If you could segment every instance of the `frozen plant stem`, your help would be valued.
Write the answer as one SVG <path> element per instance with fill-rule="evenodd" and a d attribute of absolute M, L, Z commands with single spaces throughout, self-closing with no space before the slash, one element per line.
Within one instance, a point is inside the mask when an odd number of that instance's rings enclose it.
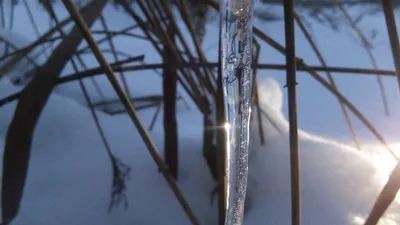
<path fill-rule="evenodd" d="M 113 87 L 124 106 L 129 116 L 136 127 L 139 133 L 147 147 L 153 159 L 159 168 L 164 177 L 184 210 L 188 217 L 192 225 L 199 225 L 198 221 L 183 195 L 179 188 L 179 187 L 160 156 L 157 149 L 155 145 L 152 141 L 147 131 L 142 124 L 134 107 L 127 95 L 119 84 L 117 79 L 110 65 L 106 60 L 100 50 L 96 42 L 92 36 L 88 27 L 81 15 L 76 9 L 71 0 L 63 0 L 62 2 L 75 22 L 79 27 L 86 41 L 92 50 L 96 58 L 99 63 L 103 68 L 106 75 L 109 81 Z"/>
<path fill-rule="evenodd" d="M 247 184 L 248 168 L 249 123 L 251 111 L 251 92 L 252 76 L 251 72 L 252 54 L 252 14 L 253 0 L 222 0 L 220 9 L 221 21 L 220 27 L 221 31 L 221 54 L 223 89 L 227 135 L 226 140 L 226 171 L 227 175 L 225 181 L 227 190 L 226 190 L 227 210 L 225 222 L 226 225 L 239 225 L 243 224 L 244 205 Z"/>
<path fill-rule="evenodd" d="M 290 146 L 290 159 L 291 193 L 291 201 L 292 225 L 300 225 L 300 189 L 299 166 L 298 139 L 297 109 L 296 92 L 296 66 L 295 43 L 294 17 L 293 0 L 285 0 L 283 4 L 284 6 L 285 37 L 285 42 L 286 46 L 285 50 L 286 56 L 286 63 L 287 83 L 286 85 L 288 89 L 289 128 Z"/>

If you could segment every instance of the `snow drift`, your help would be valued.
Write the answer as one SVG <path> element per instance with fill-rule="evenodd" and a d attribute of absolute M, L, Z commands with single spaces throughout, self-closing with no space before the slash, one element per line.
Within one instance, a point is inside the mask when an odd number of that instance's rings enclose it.
<path fill-rule="evenodd" d="M 50 99 L 43 113 L 35 132 L 29 173 L 20 212 L 13 225 L 36 225 L 51 224 L 68 225 L 72 224 L 81 225 L 95 224 L 100 225 L 117 224 L 121 225 L 142 224 L 189 224 L 188 220 L 153 162 L 137 132 L 126 116 L 109 116 L 98 112 L 114 153 L 132 167 L 131 178 L 128 184 L 129 207 L 125 210 L 119 207 L 109 214 L 108 209 L 111 184 L 111 173 L 110 162 L 103 147 L 88 109 L 74 101 L 55 94 Z M 363 218 L 367 215 L 384 183 L 384 178 L 388 174 L 382 174 L 366 156 L 347 146 L 300 131 L 302 222 L 306 225 L 333 225 L 362 224 Z M 253 120 L 250 149 L 249 182 L 248 186 L 250 207 L 245 217 L 245 224 L 290 224 L 290 196 L 288 123 L 282 112 L 282 91 L 277 82 L 269 78 L 260 81 L 260 95 L 263 108 L 271 120 L 262 120 L 266 136 L 266 144 L 260 147 L 257 128 Z M 179 132 L 180 158 L 179 184 L 198 218 L 202 224 L 217 224 L 216 206 L 210 205 L 210 193 L 215 184 L 202 157 L 202 138 L 201 127 L 191 125 L 193 121 L 202 119 L 199 115 L 181 111 L 179 126 L 179 130 L 192 130 L 192 132 Z M 0 108 L 0 137 L 4 137 L 15 106 L 13 103 Z M 395 201 L 381 224 L 400 224 L 399 212 L 399 203 Z M 162 129 L 151 134 L 160 151 L 162 150 Z M 0 96 L 4 96 L 12 92 L 10 85 L 1 84 L 8 87 L 0 89 Z M 145 122 L 150 120 L 151 113 L 143 112 L 140 118 Z"/>
<path fill-rule="evenodd" d="M 16 85 L 24 85 L 28 83 L 32 78 L 31 76 L 35 67 L 35 63 L 37 67 L 41 65 L 45 62 L 45 57 L 42 55 L 43 51 L 41 51 L 36 48 L 30 52 L 27 56 L 20 60 L 19 62 L 12 66 L 6 76 Z M 28 46 L 32 43 L 28 38 L 14 31 L 4 28 L 0 28 L 0 55 L 1 57 L 9 53 L 13 52 L 17 49 L 21 49 Z M 5 60 L 0 63 L 0 67 L 2 67 L 11 61 L 12 56 L 9 59 Z M 8 52 L 6 51 L 8 47 Z"/>

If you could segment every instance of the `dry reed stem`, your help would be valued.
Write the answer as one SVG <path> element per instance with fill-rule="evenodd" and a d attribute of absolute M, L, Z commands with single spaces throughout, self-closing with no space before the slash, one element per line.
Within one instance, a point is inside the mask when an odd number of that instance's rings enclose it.
<path fill-rule="evenodd" d="M 297 67 L 297 71 L 302 71 L 310 73 L 319 71 L 324 72 L 328 71 L 332 72 L 341 73 L 349 73 L 363 75 L 376 75 L 387 76 L 391 77 L 395 76 L 395 72 L 388 70 L 380 70 L 362 69 L 356 68 L 334 67 L 309 66 L 307 65 L 300 65 Z M 122 66 L 123 64 L 127 64 L 134 61 L 143 60 L 143 55 L 116 62 L 110 64 L 114 71 L 137 71 L 150 70 L 161 69 L 164 65 L 159 63 L 157 64 L 146 64 L 131 66 Z M 65 83 L 71 82 L 82 78 L 86 78 L 103 75 L 105 73 L 101 67 L 96 67 L 88 70 L 79 72 L 80 73 L 68 74 L 58 79 L 58 85 Z M 182 63 L 177 65 L 177 68 L 186 68 L 201 67 L 216 68 L 218 65 L 218 63 L 201 64 L 202 63 Z M 282 64 L 259 64 L 254 67 L 258 69 L 281 70 L 285 70 L 286 66 Z M 3 105 L 18 99 L 20 91 L 6 97 L 0 100 L 0 107 Z"/>
<path fill-rule="evenodd" d="M 158 104 L 157 108 L 155 112 L 149 127 L 149 131 L 151 132 L 153 130 L 155 123 L 157 120 L 157 118 L 161 110 L 161 104 Z"/>
<path fill-rule="evenodd" d="M 198 220 L 193 213 L 179 188 L 159 154 L 157 149 L 142 124 L 131 102 L 120 86 L 112 69 L 105 59 L 95 41 L 91 35 L 89 30 L 78 11 L 75 8 L 71 1 L 72 0 L 63 0 L 63 2 L 71 16 L 73 17 L 76 23 L 80 28 L 86 40 L 91 47 L 96 58 L 103 67 L 106 73 L 107 77 L 124 105 L 132 121 L 137 128 L 151 155 L 161 171 L 181 205 L 186 213 L 192 224 L 199 224 Z"/>
<path fill-rule="evenodd" d="M 119 2 L 125 10 L 132 18 L 132 19 L 136 21 L 139 26 L 145 34 L 147 38 L 151 41 L 154 47 L 159 53 L 161 56 L 162 52 L 158 45 L 154 40 L 152 36 L 149 32 L 150 31 L 154 33 L 153 29 L 149 29 L 149 26 L 137 15 L 129 4 L 124 0 L 119 0 Z M 204 106 L 204 104 L 200 98 L 201 96 L 194 93 L 197 90 L 192 88 L 196 88 L 198 87 L 189 81 L 191 81 L 189 77 L 186 72 L 182 69 L 181 72 L 186 80 L 189 84 L 185 83 L 181 76 L 178 76 L 178 80 L 184 89 L 192 99 L 200 110 L 201 111 L 205 111 L 206 109 Z M 152 21 L 149 23 L 154 23 L 154 20 L 153 22 L 149 16 L 147 20 Z M 141 8 L 143 7 L 143 4 L 140 4 Z M 148 12 L 144 9 L 145 11 L 143 12 Z"/>
<path fill-rule="evenodd" d="M 34 32 L 36 33 L 38 39 L 40 36 L 40 32 L 38 27 L 35 21 L 34 17 L 27 1 L 28 0 L 23 0 L 23 4 L 28 15 L 28 17 L 33 28 L 34 28 Z M 47 58 L 49 55 L 46 50 L 44 45 L 42 46 L 44 51 L 42 51 L 46 54 Z"/>
<path fill-rule="evenodd" d="M 211 82 L 209 79 L 208 73 L 203 74 L 201 73 L 199 68 L 193 68 L 193 72 L 197 75 L 193 77 L 197 78 L 199 85 L 196 85 L 203 88 L 202 96 L 206 102 L 206 105 L 208 105 L 210 100 L 208 98 L 207 91 L 213 95 L 214 95 L 215 92 Z M 176 29 L 177 33 L 177 36 L 184 49 L 184 53 L 189 57 L 190 62 L 194 62 L 195 58 L 191 52 L 190 48 L 185 39 L 182 33 L 179 29 L 171 11 L 168 4 L 164 1 L 161 1 L 162 5 L 163 5 L 167 15 L 167 17 L 173 24 Z M 184 61 L 183 58 L 181 56 L 181 61 L 185 62 Z M 170 43 L 168 39 L 166 39 L 167 43 Z M 178 51 L 176 54 L 181 55 Z M 181 16 L 184 17 L 184 15 Z M 206 69 L 205 72 L 207 72 Z"/>
<path fill-rule="evenodd" d="M 1 21 L 1 25 L 4 29 L 5 27 L 5 14 L 4 5 L 4 1 L 0 1 L 0 9 Z"/>
<path fill-rule="evenodd" d="M 208 63 L 200 42 L 195 34 L 195 33 L 192 22 L 189 18 L 188 7 L 185 1 L 177 0 L 175 0 L 176 3 L 181 13 L 181 15 L 185 23 L 188 28 L 194 42 L 198 56 L 199 56 L 200 62 L 204 63 Z M 215 87 L 216 78 L 212 74 L 208 69 L 204 67 L 204 72 L 206 75 L 207 82 L 213 87 Z M 217 92 L 215 91 L 215 89 L 213 93 Z"/>
<path fill-rule="evenodd" d="M 0 78 L 1 78 L 6 75 L 12 70 L 14 66 L 20 62 L 24 58 L 37 69 L 40 66 L 35 62 L 36 61 L 26 54 L 21 57 L 16 57 L 7 62 L 3 65 L 0 68 Z M 12 47 L 10 48 L 17 50 L 15 49 L 19 49 L 8 40 L 0 36 L 0 41 L 3 41 L 7 47 Z"/>
<path fill-rule="evenodd" d="M 377 224 L 379 220 L 383 215 L 395 198 L 400 188 L 400 160 L 396 166 L 393 170 L 387 182 L 376 201 L 364 225 L 373 225 Z M 390 40 L 392 51 L 393 58 L 396 70 L 396 75 L 398 79 L 399 89 L 400 87 L 400 47 L 396 24 L 394 16 L 392 1 L 390 0 L 382 0 L 383 9 L 387 26 L 388 35 Z"/>
<path fill-rule="evenodd" d="M 58 27 L 58 31 L 60 34 L 61 39 L 64 38 L 65 35 L 62 29 L 62 26 L 60 26 L 60 22 L 55 12 L 54 11 L 52 4 L 46 1 L 43 4 L 43 5 L 49 14 L 49 18 L 50 18 L 52 22 L 54 20 L 56 27 L 57 29 Z M 90 79 L 97 92 L 103 101 L 105 101 L 105 97 L 100 87 L 93 77 L 90 78 Z M 75 54 L 78 60 L 84 69 L 86 70 L 87 68 L 85 65 L 84 61 L 79 54 Z M 71 60 L 71 61 L 74 68 L 75 72 L 79 72 L 78 69 L 78 67 L 72 57 Z M 83 92 L 85 88 L 83 82 L 80 84 L 81 88 Z M 79 82 L 81 83 L 81 79 L 79 79 Z M 83 85 L 83 89 L 82 87 Z"/>
<path fill-rule="evenodd" d="M 322 66 L 327 67 L 327 65 L 322 55 L 312 37 L 305 26 L 304 25 L 301 19 L 295 11 L 294 16 L 294 17 L 299 26 L 306 38 L 310 44 L 313 50 L 316 54 Z M 361 151 L 360 143 L 357 136 L 352 124 L 350 117 L 343 103 L 344 102 L 339 101 L 340 106 L 342 111 L 345 118 L 346 123 L 349 129 L 355 144 L 356 148 Z M 333 88 L 338 89 L 336 85 L 336 83 L 330 72 L 327 72 L 327 76 L 329 81 Z"/>
<path fill-rule="evenodd" d="M 288 95 L 289 127 L 290 151 L 290 160 L 291 194 L 291 205 L 292 225 L 301 225 L 300 204 L 300 173 L 299 158 L 298 135 L 297 112 L 296 87 L 297 83 L 296 78 L 296 66 L 295 41 L 293 0 L 285 0 L 283 4 L 284 8 L 285 36 L 285 40 L 286 46 L 285 50 L 286 54 L 286 65 L 287 81 L 286 86 L 288 89 Z"/>
<path fill-rule="evenodd" d="M 55 27 L 51 29 L 43 35 L 30 45 L 26 47 L 19 49 L 10 54 L 5 54 L 4 56 L 0 57 L 0 62 L 1 62 L 8 58 L 12 56 L 13 58 L 7 63 L 13 63 L 13 61 L 18 61 L 26 55 L 30 53 L 34 48 L 46 42 L 48 38 L 49 38 L 60 28 L 56 26 L 57 27 Z M 69 23 L 71 20 L 71 18 L 67 18 L 60 22 L 60 27 L 62 27 Z"/>
<path fill-rule="evenodd" d="M 355 22 L 351 16 L 343 6 L 337 0 L 333 0 L 333 3 L 338 7 L 345 17 L 349 22 L 351 26 L 358 36 L 361 41 L 362 44 L 368 55 L 372 65 L 374 69 L 378 69 L 378 67 L 375 56 L 374 55 L 371 50 L 371 45 L 366 37 L 359 27 L 358 27 L 356 22 Z M 388 117 L 390 113 L 389 110 L 389 106 L 387 100 L 385 86 L 384 88 L 383 82 L 380 76 L 377 76 L 377 80 L 379 88 L 381 92 L 381 97 L 382 99 L 385 112 L 385 113 Z"/>
<path fill-rule="evenodd" d="M 364 116 L 350 101 L 339 92 L 335 89 L 327 82 L 317 73 L 313 70 L 306 71 L 315 79 L 320 83 L 326 88 L 348 107 L 355 115 L 375 136 L 385 147 L 394 158 L 398 158 L 392 149 L 384 139 L 383 137 L 375 128 Z M 277 42 L 256 28 L 255 28 L 253 32 L 272 47 L 283 54 L 285 54 L 285 48 Z M 304 63 L 304 60 L 297 58 L 297 64 L 304 66 L 302 67 L 307 67 L 307 64 Z"/>
<path fill-rule="evenodd" d="M 114 60 L 115 61 L 119 61 L 119 58 L 117 52 L 116 54 L 116 49 L 114 44 L 113 39 L 108 33 L 107 36 L 106 35 Z M 130 96 L 130 90 L 126 80 L 125 75 L 123 71 L 120 71 L 120 77 L 122 81 L 123 86 L 128 96 Z M 109 32 L 109 30 L 107 24 L 103 15 L 100 18 L 100 22 L 103 28 L 106 32 Z M 101 52 L 103 52 L 102 50 Z"/>

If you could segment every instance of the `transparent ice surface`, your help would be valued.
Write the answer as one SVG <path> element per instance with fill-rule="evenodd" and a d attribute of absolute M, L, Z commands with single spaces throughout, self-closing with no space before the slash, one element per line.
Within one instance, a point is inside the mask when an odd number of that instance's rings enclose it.
<path fill-rule="evenodd" d="M 221 48 L 224 101 L 226 110 L 227 130 L 227 160 L 226 165 L 227 181 L 228 185 L 227 190 L 227 196 L 228 205 L 226 219 L 226 225 L 240 225 L 243 221 L 244 204 L 246 193 L 248 170 L 249 123 L 251 111 L 251 88 L 252 78 L 251 74 L 252 50 L 252 14 L 253 0 L 222 0 L 220 8 L 221 17 Z"/>

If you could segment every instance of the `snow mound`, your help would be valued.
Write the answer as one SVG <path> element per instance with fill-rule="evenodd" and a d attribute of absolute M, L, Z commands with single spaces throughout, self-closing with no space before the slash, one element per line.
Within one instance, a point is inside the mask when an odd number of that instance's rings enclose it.
<path fill-rule="evenodd" d="M 384 184 L 387 174 L 383 174 L 367 156 L 348 146 L 307 133 L 299 130 L 299 145 L 300 163 L 302 220 L 303 224 L 323 224 L 327 225 L 348 224 L 363 224 L 363 220 L 368 214 L 373 205 L 375 200 Z M 250 210 L 245 224 L 255 224 L 261 221 L 265 224 L 290 224 L 290 177 L 288 121 L 284 117 L 281 111 L 282 91 L 278 86 L 277 82 L 269 78 L 260 82 L 260 95 L 262 107 L 276 125 L 272 127 L 270 122 L 264 120 L 264 132 L 269 133 L 277 132 L 275 127 L 280 127 L 280 134 L 275 134 L 276 140 L 268 139 L 266 146 L 259 146 L 258 134 L 250 137 L 255 137 L 251 144 L 252 153 L 249 168 L 251 178 L 256 184 L 249 182 L 249 189 L 253 200 L 254 210 Z M 398 201 L 395 201 L 380 224 L 400 224 L 400 205 Z M 257 129 L 257 125 L 253 122 L 253 129 Z"/>
<path fill-rule="evenodd" d="M 20 212 L 12 225 L 74 224 L 81 225 L 93 224 L 100 225 L 117 224 L 121 225 L 142 224 L 190 224 L 166 183 L 153 162 L 137 132 L 126 116 L 117 116 L 111 117 L 102 113 L 98 113 L 113 151 L 123 162 L 131 166 L 131 178 L 127 184 L 127 195 L 130 206 L 125 210 L 118 208 L 108 214 L 111 179 L 110 161 L 107 156 L 88 109 L 73 100 L 57 95 L 52 95 L 39 121 L 34 137 L 28 178 Z M 363 218 L 367 215 L 384 183 L 381 175 L 368 158 L 350 147 L 300 132 L 302 218 L 303 224 L 316 225 L 351 225 L 362 224 Z M 290 224 L 290 194 L 288 124 L 282 112 L 282 92 L 277 82 L 271 79 L 265 79 L 260 82 L 260 94 L 263 109 L 271 120 L 263 120 L 263 126 L 267 137 L 265 146 L 259 146 L 257 127 L 252 123 L 253 132 L 250 152 L 249 179 L 249 197 L 250 207 L 245 217 L 245 225 L 260 224 Z M 217 213 L 216 206 L 210 204 L 210 193 L 215 184 L 202 156 L 202 139 L 201 128 L 196 137 L 193 132 L 180 132 L 180 162 L 179 185 L 201 224 L 217 224 Z M 16 104 L 8 104 L 0 109 L 0 136 L 4 137 Z M 398 202 L 394 202 L 381 225 L 400 224 Z M 193 120 L 201 120 L 201 115 L 186 115 L 179 120 L 189 131 Z M 152 138 L 162 154 L 163 135 L 160 131 L 152 133 Z M 152 114 L 147 111 L 140 114 L 142 121 L 150 121 Z"/>
<path fill-rule="evenodd" d="M 24 58 L 19 62 L 15 65 L 14 65 L 12 70 L 6 75 L 14 84 L 21 85 L 27 84 L 31 79 L 30 75 L 31 75 L 33 69 L 35 69 L 33 62 L 39 65 L 43 64 L 45 61 L 44 57 L 40 53 L 42 52 L 37 49 L 33 49 L 28 56 L 30 60 Z M 0 28 L 0 56 L 4 56 L 8 45 L 8 52 L 14 52 L 15 48 L 20 49 L 26 47 L 33 42 L 29 40 L 29 39 L 18 33 L 14 31 L 4 28 Z M 1 67 L 11 60 L 9 59 L 4 61 L 0 63 L 0 67 Z"/>

